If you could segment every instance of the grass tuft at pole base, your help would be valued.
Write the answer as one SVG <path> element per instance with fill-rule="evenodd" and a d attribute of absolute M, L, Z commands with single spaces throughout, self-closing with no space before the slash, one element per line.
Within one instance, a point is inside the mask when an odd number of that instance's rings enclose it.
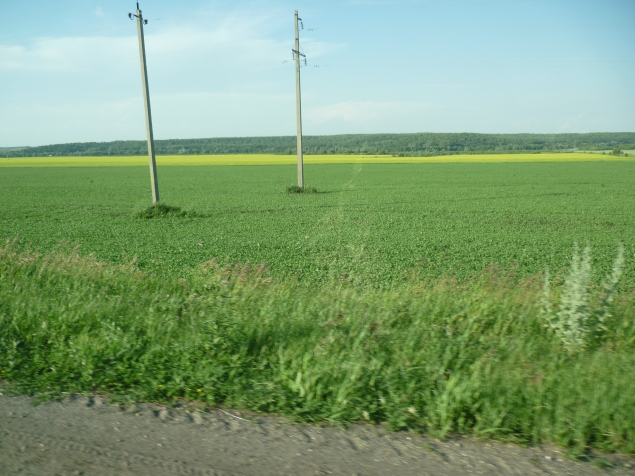
<path fill-rule="evenodd" d="M 158 202 L 143 210 L 139 211 L 134 214 L 134 218 L 145 219 L 149 219 L 173 217 L 195 217 L 199 215 L 195 212 L 182 210 L 180 207 L 170 206 L 162 202 Z"/>
<path fill-rule="evenodd" d="M 286 187 L 286 189 L 287 193 L 294 194 L 312 194 L 317 193 L 317 189 L 314 187 L 309 186 L 301 187 L 300 187 L 296 185 L 290 185 Z"/>

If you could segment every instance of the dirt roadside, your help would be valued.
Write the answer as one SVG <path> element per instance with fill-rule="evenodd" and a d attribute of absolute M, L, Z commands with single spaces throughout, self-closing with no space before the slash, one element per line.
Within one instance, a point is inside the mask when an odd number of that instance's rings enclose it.
<path fill-rule="evenodd" d="M 433 475 L 437 476 L 469 474 L 498 475 L 635 475 L 635 456 L 607 455 L 595 461 L 614 464 L 612 469 L 599 469 L 594 464 L 568 460 L 557 446 L 523 448 L 516 445 L 457 438 L 450 439 L 444 442 L 404 432 L 393 433 L 376 426 L 352 425 L 346 430 L 297 425 L 272 417 L 250 417 L 220 410 L 201 412 L 188 408 L 173 410 L 150 404 L 124 406 L 110 404 L 101 397 L 70 397 L 60 402 L 48 402 L 34 406 L 34 398 L 2 395 L 0 388 L 0 475 L 87 475 L 153 475 L 223 475 Z"/>

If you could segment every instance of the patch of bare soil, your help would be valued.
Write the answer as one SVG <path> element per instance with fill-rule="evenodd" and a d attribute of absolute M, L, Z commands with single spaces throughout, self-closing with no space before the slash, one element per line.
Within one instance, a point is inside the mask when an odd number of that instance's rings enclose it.
<path fill-rule="evenodd" d="M 110 404 L 102 397 L 69 397 L 61 401 L 34 405 L 34 399 L 22 396 L 0 396 L 0 475 L 153 475 L 344 475 L 451 475 L 472 474 L 495 475 L 635 475 L 635 457 L 622 455 L 604 455 L 596 459 L 596 464 L 613 465 L 610 469 L 599 469 L 594 464 L 568 460 L 561 449 L 551 446 L 524 448 L 514 445 L 463 438 L 455 438 L 442 442 L 435 439 L 404 432 L 389 432 L 378 426 L 352 425 L 345 430 L 292 424 L 278 418 L 242 415 L 224 410 L 199 411 L 193 407 L 174 410 L 151 404 L 124 406 Z"/>

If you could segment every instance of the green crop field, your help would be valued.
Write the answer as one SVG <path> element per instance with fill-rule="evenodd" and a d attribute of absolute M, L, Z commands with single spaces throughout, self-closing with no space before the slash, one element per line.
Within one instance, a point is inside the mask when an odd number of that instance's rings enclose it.
<path fill-rule="evenodd" d="M 162 200 L 190 212 L 186 215 L 148 219 L 135 216 L 151 202 L 148 167 L 6 167 L 0 169 L 0 237 L 10 242 L 0 248 L 0 380 L 13 391 L 55 396 L 62 392 L 103 392 L 120 401 L 156 401 L 174 405 L 183 399 L 286 415 L 307 422 L 388 422 L 391 427 L 425 431 L 442 437 L 451 431 L 522 442 L 552 441 L 570 447 L 576 456 L 591 446 L 614 451 L 635 452 L 635 189 L 635 161 L 612 161 L 484 163 L 308 164 L 304 175 L 317 194 L 289 194 L 284 190 L 296 178 L 294 165 L 211 165 L 158 167 Z"/>
<path fill-rule="evenodd" d="M 635 162 L 589 162 L 585 163 L 371 164 L 314 165 L 307 169 L 306 178 L 320 193 L 308 196 L 285 194 L 285 186 L 294 181 L 294 166 L 208 167 L 167 167 L 158 169 L 163 201 L 197 212 L 201 217 L 140 220 L 131 216 L 149 203 L 149 176 L 145 167 L 79 168 L 5 168 L 0 175 L 0 236 L 47 250 L 64 241 L 80 246 L 83 253 L 94 253 L 97 258 L 121 264 L 136 258 L 139 269 L 155 274 L 178 277 L 188 269 L 211 259 L 234 262 L 266 263 L 275 275 L 325 281 L 335 278 L 360 280 L 378 286 L 395 283 L 414 273 L 429 277 L 450 276 L 466 277 L 494 263 L 525 277 L 550 267 L 553 271 L 567 266 L 574 242 L 591 245 L 599 269 L 609 267 L 619 240 L 631 254 L 635 249 Z"/>

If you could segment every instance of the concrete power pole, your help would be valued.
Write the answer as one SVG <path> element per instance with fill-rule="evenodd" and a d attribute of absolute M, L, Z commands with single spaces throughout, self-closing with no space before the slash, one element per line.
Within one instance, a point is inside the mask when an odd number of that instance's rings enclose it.
<path fill-rule="evenodd" d="M 150 102 L 146 63 L 145 46 L 144 40 L 143 25 L 148 23 L 143 19 L 142 12 L 139 8 L 139 3 L 137 2 L 137 7 L 136 14 L 129 13 L 128 15 L 131 20 L 136 16 L 137 22 L 138 36 L 140 55 L 142 83 L 144 99 L 147 136 L 149 161 L 153 203 L 156 204 L 159 200 L 159 194 L 155 155 L 153 134 Z"/>
<path fill-rule="evenodd" d="M 298 11 L 295 11 L 294 15 L 295 29 L 295 49 L 291 50 L 294 52 L 296 75 L 296 105 L 297 127 L 297 144 L 298 166 L 298 187 L 304 188 L 303 158 L 302 143 L 302 130 L 301 107 L 300 69 L 300 56 L 304 57 L 306 62 L 306 56 L 300 52 L 299 35 L 299 20 L 301 23 L 301 19 L 298 16 Z"/>

